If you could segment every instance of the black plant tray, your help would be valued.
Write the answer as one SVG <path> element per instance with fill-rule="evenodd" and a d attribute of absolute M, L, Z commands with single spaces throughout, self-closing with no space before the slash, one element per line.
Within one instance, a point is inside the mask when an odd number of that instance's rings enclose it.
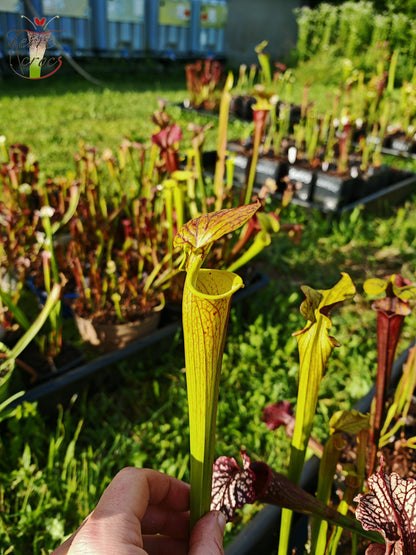
<path fill-rule="evenodd" d="M 308 201 L 303 200 L 295 196 L 292 201 L 295 204 L 308 208 L 316 209 L 324 213 L 338 215 L 350 211 L 359 206 L 364 206 L 369 210 L 378 212 L 382 211 L 387 207 L 398 204 L 416 192 L 416 174 L 395 169 L 397 182 L 394 179 L 392 184 L 381 188 L 372 193 L 357 199 L 351 202 L 342 203 L 342 200 L 336 208 L 332 209 L 326 204 L 317 203 L 312 200 Z"/>
<path fill-rule="evenodd" d="M 273 505 L 266 505 L 243 529 L 225 549 L 225 555 L 275 555 L 277 552 L 280 530 L 281 508 Z M 294 513 L 289 552 L 303 553 L 308 534 L 308 528 L 309 520 L 307 516 Z M 320 460 L 314 455 L 305 463 L 300 481 L 300 486 L 309 493 L 314 494 L 317 484 Z M 410 346 L 401 353 L 396 359 L 392 369 L 390 385 L 395 388 L 401 376 L 403 367 L 408 357 L 410 349 L 416 345 L 414 341 Z M 374 386 L 353 408 L 362 413 L 368 412 L 375 393 Z"/>
<path fill-rule="evenodd" d="M 404 133 L 400 131 L 396 133 L 385 138 L 382 145 L 382 154 L 388 154 L 394 156 L 406 158 L 416 159 L 416 144 L 415 140 L 410 138 Z"/>
<path fill-rule="evenodd" d="M 288 179 L 292 182 L 296 189 L 291 203 L 307 208 L 315 209 L 323 213 L 335 215 L 350 211 L 359 206 L 364 205 L 368 209 L 380 211 L 387 206 L 391 206 L 399 203 L 416 192 L 416 173 L 383 165 L 370 174 L 356 178 L 343 179 L 337 175 L 316 170 L 308 165 L 299 163 L 289 164 L 281 160 L 260 156 L 257 166 L 254 188 L 257 192 L 265 182 L 268 176 L 276 180 L 278 187 L 282 190 L 287 186 L 283 179 Z M 234 185 L 242 188 L 247 178 L 250 161 L 250 155 L 244 151 L 244 146 L 237 141 L 229 141 L 228 146 L 229 150 L 236 152 Z M 204 151 L 205 171 L 213 171 L 214 153 Z M 282 194 L 279 190 L 274 196 L 281 199 Z"/>
<path fill-rule="evenodd" d="M 382 147 L 382 148 L 381 152 L 384 154 L 394 156 L 405 158 L 416 159 L 416 152 L 412 151 L 399 150 L 394 148 L 388 147 Z"/>
<path fill-rule="evenodd" d="M 112 367 L 112 375 L 115 364 L 139 352 L 145 357 L 145 350 L 149 351 L 152 358 L 151 348 L 158 345 L 157 351 L 161 352 L 160 346 L 163 342 L 176 334 L 182 328 L 180 310 L 176 314 L 168 313 L 162 319 L 159 329 L 129 344 L 125 347 L 116 351 L 101 356 L 65 371 L 61 370 L 42 383 L 28 390 L 11 404 L 10 408 L 16 406 L 26 401 L 30 402 L 38 401 L 41 408 L 54 410 L 58 403 L 67 403 L 71 396 L 80 392 L 91 379 L 99 376 L 102 371 Z M 249 279 L 245 279 L 246 286 L 235 293 L 232 299 L 233 305 L 248 297 L 253 295 L 268 284 L 270 280 L 265 274 L 257 272 Z"/>
<path fill-rule="evenodd" d="M 148 335 L 133 342 L 122 349 L 100 356 L 66 372 L 61 372 L 47 381 L 30 389 L 10 405 L 12 407 L 27 401 L 28 402 L 39 401 L 42 407 L 49 408 L 56 406 L 58 402 L 67 402 L 72 395 L 82 390 L 87 381 L 94 377 L 99 372 L 123 360 L 136 353 L 161 342 L 166 338 L 175 334 L 180 327 L 180 322 L 177 321 L 164 326 Z"/>

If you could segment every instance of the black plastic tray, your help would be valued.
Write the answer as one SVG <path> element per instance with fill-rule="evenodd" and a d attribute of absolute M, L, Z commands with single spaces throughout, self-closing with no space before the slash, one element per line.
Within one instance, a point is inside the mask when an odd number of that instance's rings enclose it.
<path fill-rule="evenodd" d="M 163 324 L 158 330 L 131 343 L 122 349 L 100 356 L 65 372 L 59 372 L 48 380 L 28 390 L 9 406 L 14 407 L 26 401 L 31 402 L 44 400 L 47 407 L 56 406 L 57 402 L 65 402 L 75 393 L 79 392 L 88 380 L 98 375 L 99 372 L 131 356 L 148 348 L 161 343 L 166 339 L 173 336 L 182 326 L 179 310 L 175 318 L 170 318 L 170 322 Z M 247 285 L 235 293 L 232 300 L 233 305 L 254 294 L 269 283 L 269 277 L 262 273 L 256 273 Z"/>
<path fill-rule="evenodd" d="M 364 206 L 370 210 L 377 211 L 382 210 L 387 206 L 397 205 L 398 204 L 416 192 L 416 174 L 411 174 L 404 172 L 405 177 L 396 183 L 381 189 L 378 191 L 362 198 L 333 210 L 316 203 L 299 199 L 294 197 L 291 202 L 297 205 L 318 210 L 324 213 L 336 215 L 351 211 L 358 206 Z"/>

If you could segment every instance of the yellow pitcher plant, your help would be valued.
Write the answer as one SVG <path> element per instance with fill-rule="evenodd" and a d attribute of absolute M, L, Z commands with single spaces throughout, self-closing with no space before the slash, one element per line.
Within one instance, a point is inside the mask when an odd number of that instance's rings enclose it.
<path fill-rule="evenodd" d="M 213 243 L 224 235 L 233 232 L 249 220 L 260 207 L 260 202 L 234 208 L 221 210 L 192 219 L 180 228 L 174 240 L 174 246 L 183 248 L 186 256 L 185 267 L 187 274 L 185 281 L 183 295 L 183 325 L 190 431 L 190 442 L 191 526 L 210 509 L 215 440 L 216 419 L 222 359 L 232 296 L 243 284 L 241 277 L 229 271 L 201 268 Z"/>
<path fill-rule="evenodd" d="M 330 356 L 334 347 L 339 345 L 336 339 L 328 334 L 332 323 L 330 316 L 332 309 L 345 300 L 349 300 L 354 296 L 356 289 L 349 275 L 342 272 L 340 281 L 329 290 L 315 290 L 308 286 L 301 286 L 306 297 L 301 306 L 301 313 L 308 321 L 305 327 L 294 334 L 298 342 L 299 358 L 299 379 L 296 414 L 295 426 L 292 438 L 288 478 L 292 482 L 298 485 L 302 471 L 317 405 L 320 384 Z M 278 555 L 287 555 L 292 518 L 292 512 L 287 509 L 283 509 L 282 513 Z"/>

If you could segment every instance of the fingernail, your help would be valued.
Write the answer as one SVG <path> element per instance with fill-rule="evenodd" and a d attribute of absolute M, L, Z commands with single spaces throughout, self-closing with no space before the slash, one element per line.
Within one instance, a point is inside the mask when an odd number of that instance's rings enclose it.
<path fill-rule="evenodd" d="M 226 525 L 226 518 L 224 514 L 220 512 L 218 512 L 217 519 L 218 525 L 220 529 L 222 534 L 224 534 Z"/>

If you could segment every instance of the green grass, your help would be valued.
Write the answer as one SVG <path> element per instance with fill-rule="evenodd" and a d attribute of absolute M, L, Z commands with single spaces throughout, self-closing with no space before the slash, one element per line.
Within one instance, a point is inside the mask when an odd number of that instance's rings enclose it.
<path fill-rule="evenodd" d="M 168 111 L 176 121 L 181 120 L 185 145 L 190 136 L 186 126 L 195 119 L 195 114 L 183 112 L 176 106 L 187 97 L 184 67 L 176 66 L 163 72 L 159 66 L 155 65 L 145 70 L 139 66 L 130 73 L 126 71 L 101 74 L 92 70 L 92 74 L 100 80 L 100 85 L 91 83 L 74 72 L 58 74 L 51 78 L 34 82 L 14 77 L 0 81 L 0 135 L 5 135 L 9 143 L 20 142 L 29 145 L 33 154 L 38 161 L 43 174 L 48 176 L 61 175 L 74 170 L 73 156 L 77 152 L 80 141 L 100 149 L 109 148 L 116 149 L 124 137 L 147 144 L 155 127 L 151 119 L 153 111 L 157 110 L 159 98 L 169 103 Z M 216 149 L 216 133 L 212 130 L 207 137 L 207 149 Z M 246 125 L 235 122 L 237 137 Z M 213 118 L 198 116 L 200 123 L 206 123 Z"/>
<path fill-rule="evenodd" d="M 108 75 L 103 77 L 103 86 L 94 85 L 76 75 L 70 74 L 39 82 L 23 81 L 15 84 L 16 79 L 3 82 L 0 106 L 1 133 L 5 135 L 9 142 L 22 142 L 28 144 L 46 174 L 63 174 L 73 169 L 73 156 L 81 139 L 91 146 L 116 148 L 125 135 L 139 141 L 148 141 L 153 127 L 150 117 L 153 110 L 157 108 L 157 96 L 164 97 L 168 89 L 169 100 L 175 100 L 175 93 L 166 85 L 161 84 L 161 75 L 156 74 L 153 81 L 146 76 L 112 82 Z M 183 90 L 177 97 L 178 99 L 183 95 Z"/>
<path fill-rule="evenodd" d="M 328 421 L 335 410 L 351 407 L 370 387 L 375 374 L 375 316 L 362 292 L 362 284 L 366 278 L 397 272 L 415 282 L 416 208 L 414 200 L 410 200 L 397 209 L 390 207 L 382 217 L 360 209 L 332 220 L 316 212 L 292 206 L 283 215 L 283 221 L 303 223 L 304 233 L 300 245 L 294 245 L 281 233 L 259 259 L 258 268 L 268 273 L 272 280 L 268 287 L 233 307 L 224 359 L 218 418 L 216 454 L 238 457 L 242 447 L 252 458 L 266 460 L 277 470 L 284 470 L 288 459 L 288 443 L 283 430 L 269 432 L 261 421 L 263 406 L 281 399 L 296 400 L 298 361 L 296 340 L 291 335 L 306 324 L 298 310 L 303 298 L 299 285 L 306 284 L 318 289 L 331 287 L 339 279 L 341 270 L 350 273 L 358 288 L 358 296 L 348 305 L 334 312 L 332 333 L 343 345 L 334 351 L 322 385 L 314 436 L 325 439 Z M 102 374 L 101 379 L 79 394 L 59 416 L 45 414 L 32 405 L 17 409 L 16 414 L 1 425 L 0 446 L 0 549 L 1 553 L 38 554 L 48 553 L 76 528 L 98 499 L 103 489 L 119 469 L 126 465 L 149 466 L 188 480 L 188 423 L 182 338 L 179 332 L 172 342 L 144 355 L 126 360 Z M 165 75 L 155 70 L 150 73 L 124 74 L 120 77 L 102 74 L 107 86 L 101 88 L 67 74 L 43 82 L 3 81 L 0 108 L 1 133 L 10 140 L 29 143 L 45 174 L 65 173 L 73 169 L 73 155 L 80 139 L 100 148 L 117 146 L 124 135 L 147 142 L 152 131 L 151 114 L 157 106 L 156 97 L 160 96 L 172 103 L 180 102 L 186 95 L 183 73 L 176 69 Z M 168 108 L 184 130 L 192 119 L 204 124 L 209 119 L 182 111 L 173 105 Z M 246 507 L 239 515 L 236 525 L 227 531 L 227 543 L 252 514 L 252 507 Z M 416 321 L 413 314 L 406 322 L 401 349 L 415 337 Z M 248 125 L 233 121 L 231 131 L 236 137 L 247 132 Z M 215 132 L 211 132 L 207 147 L 215 147 Z"/>

